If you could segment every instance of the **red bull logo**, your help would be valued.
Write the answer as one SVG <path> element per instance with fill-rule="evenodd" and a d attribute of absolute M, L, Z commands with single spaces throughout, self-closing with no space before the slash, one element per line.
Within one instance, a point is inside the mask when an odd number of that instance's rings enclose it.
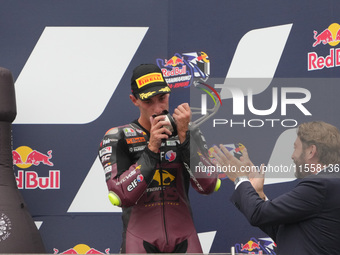
<path fill-rule="evenodd" d="M 52 150 L 50 150 L 45 154 L 40 152 L 36 150 L 32 150 L 30 147 L 24 146 L 22 146 L 17 148 L 17 149 L 12 151 L 13 161 L 13 165 L 15 165 L 22 169 L 28 168 L 33 165 L 37 166 L 41 163 L 45 165 L 51 166 L 55 165 L 49 160 L 52 158 Z"/>
<path fill-rule="evenodd" d="M 315 30 L 313 31 L 314 35 L 315 42 L 313 43 L 313 47 L 315 47 L 320 44 L 322 43 L 324 45 L 328 44 L 331 46 L 336 46 L 340 41 L 340 25 L 337 23 L 332 23 L 328 28 L 319 33 Z"/>
<path fill-rule="evenodd" d="M 109 248 L 105 250 L 105 253 L 99 251 L 93 248 L 91 248 L 87 245 L 85 244 L 79 244 L 75 246 L 74 247 L 67 250 L 63 252 L 59 253 L 59 251 L 58 249 L 54 249 L 54 254 L 109 254 L 110 249 Z"/>
<path fill-rule="evenodd" d="M 157 59 L 157 65 L 161 68 L 163 76 L 164 76 L 165 80 L 170 88 L 181 88 L 190 86 L 191 77 L 193 77 L 188 73 L 187 64 L 188 64 L 183 56 L 182 57 L 179 53 L 175 53 L 170 59 Z"/>
<path fill-rule="evenodd" d="M 260 245 L 259 241 L 258 243 L 256 243 L 252 241 L 248 241 L 247 243 L 243 245 L 242 243 L 241 246 L 241 251 L 252 251 L 256 249 L 260 249 Z"/>
<path fill-rule="evenodd" d="M 275 249 L 276 245 L 272 239 L 268 237 L 262 238 L 256 238 L 252 237 L 247 243 L 243 244 L 238 244 L 240 243 L 235 244 L 235 251 L 236 253 L 249 254 L 259 254 L 257 255 L 270 254 L 274 255 L 276 254 Z"/>
<path fill-rule="evenodd" d="M 49 175 L 46 177 L 39 177 L 38 173 L 37 173 L 33 171 L 27 171 L 25 172 L 21 170 L 18 171 L 18 175 L 16 178 L 18 189 L 36 189 L 38 188 L 43 190 L 48 189 L 60 189 L 60 171 L 58 170 L 53 170 L 49 171 Z"/>
<path fill-rule="evenodd" d="M 165 61 L 165 65 L 163 66 L 172 66 L 174 67 L 180 64 L 182 65 L 184 64 L 183 60 L 183 56 L 182 58 L 176 57 L 178 56 L 173 56 L 172 58 L 168 60 L 166 58 Z"/>
<path fill-rule="evenodd" d="M 162 73 L 165 78 L 181 76 L 182 75 L 186 75 L 187 69 L 185 65 L 182 68 L 178 67 L 173 67 L 173 68 L 169 70 L 165 68 L 162 68 Z"/>
<path fill-rule="evenodd" d="M 325 56 L 320 56 L 315 52 L 308 52 L 308 71 L 320 70 L 326 68 L 331 68 L 340 66 L 340 48 L 331 48 L 329 51 L 329 55 Z M 334 47 L 339 44 L 340 40 L 340 25 L 337 23 L 333 23 L 327 28 L 319 33 L 315 30 L 313 31 L 314 35 L 314 42 L 312 46 L 315 47 L 319 45 L 325 45 L 327 44 Z"/>
<path fill-rule="evenodd" d="M 210 74 L 210 61 L 208 56 L 205 52 L 202 51 L 198 52 L 181 53 L 183 54 L 176 53 L 169 59 L 156 59 L 157 64 L 161 69 L 165 80 L 171 89 L 174 88 L 182 88 L 189 87 L 192 83 L 194 77 L 198 78 L 206 82 Z"/>
<path fill-rule="evenodd" d="M 18 170 L 18 174 L 16 178 L 18 188 L 21 189 L 37 189 L 37 188 L 45 190 L 46 189 L 60 189 L 60 170 L 51 170 L 48 172 L 48 176 L 39 176 L 37 172 L 33 171 L 28 171 Z M 51 160 L 52 156 L 52 150 L 47 151 L 47 154 L 34 150 L 27 146 L 22 146 L 12 151 L 13 161 L 13 165 L 14 165 L 22 169 L 26 169 L 32 166 L 32 165 L 37 166 L 43 165 L 53 167 L 51 166 L 55 166 Z"/>

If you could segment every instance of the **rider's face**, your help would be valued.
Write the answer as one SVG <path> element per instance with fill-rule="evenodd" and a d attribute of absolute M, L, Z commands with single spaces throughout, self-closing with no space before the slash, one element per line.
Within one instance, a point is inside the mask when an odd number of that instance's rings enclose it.
<path fill-rule="evenodd" d="M 139 99 L 133 100 L 133 103 L 140 109 L 141 117 L 146 119 L 150 119 L 150 116 L 156 115 L 160 115 L 164 110 L 169 110 L 169 94 L 159 94 L 157 95 L 152 97 L 148 99 L 143 101 Z"/>

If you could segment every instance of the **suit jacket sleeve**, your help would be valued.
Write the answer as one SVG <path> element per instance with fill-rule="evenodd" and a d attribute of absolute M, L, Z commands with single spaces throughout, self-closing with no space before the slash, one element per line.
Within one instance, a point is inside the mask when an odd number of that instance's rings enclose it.
<path fill-rule="evenodd" d="M 178 146 L 179 152 L 183 161 L 184 166 L 188 172 L 190 176 L 190 181 L 193 188 L 198 192 L 202 194 L 210 194 L 215 191 L 218 181 L 218 173 L 215 171 L 210 172 L 208 171 L 200 171 L 202 166 L 204 166 L 208 168 L 212 166 L 209 156 L 207 147 L 204 136 L 198 127 L 191 127 L 187 133 L 186 139 L 183 143 Z"/>
<path fill-rule="evenodd" d="M 240 184 L 233 194 L 231 200 L 238 209 L 243 213 L 250 223 L 251 225 L 259 227 L 272 237 L 276 229 L 275 225 L 294 223 L 308 219 L 316 215 L 321 209 L 326 197 L 326 188 L 324 183 L 317 180 L 317 178 L 305 178 L 292 190 L 272 200 L 265 201 L 260 198 L 252 186 L 250 182 L 244 182 Z M 272 229 L 268 229 L 270 225 Z"/>

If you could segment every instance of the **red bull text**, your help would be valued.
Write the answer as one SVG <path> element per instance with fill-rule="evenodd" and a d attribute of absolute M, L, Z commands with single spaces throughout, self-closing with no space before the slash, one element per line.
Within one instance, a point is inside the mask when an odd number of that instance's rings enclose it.
<path fill-rule="evenodd" d="M 326 68 L 332 68 L 340 66 L 340 48 L 329 48 L 329 55 L 325 56 L 320 56 L 314 51 L 308 53 L 308 71 L 320 70 Z M 315 30 L 313 31 L 314 35 L 314 42 L 311 46 L 316 47 L 320 45 L 324 45 L 335 46 L 340 43 L 340 25 L 336 23 L 333 23 L 326 29 L 319 33 Z"/>
<path fill-rule="evenodd" d="M 50 189 L 60 189 L 60 170 L 48 170 L 48 176 L 45 174 L 39 174 L 35 171 L 28 171 L 20 170 L 34 166 L 39 166 L 40 169 L 42 165 L 51 167 L 54 166 L 53 162 L 51 161 L 52 155 L 52 150 L 47 151 L 47 154 L 45 154 L 36 150 L 32 150 L 30 147 L 22 146 L 12 151 L 13 160 L 13 164 L 21 169 L 19 170 L 16 178 L 18 189 L 43 189 L 41 190 Z"/>
<path fill-rule="evenodd" d="M 46 189 L 60 189 L 60 171 L 58 170 L 51 170 L 48 177 L 39 177 L 38 174 L 34 171 L 18 171 L 18 175 L 16 178 L 18 189 L 37 189 L 37 188 L 45 190 Z"/>

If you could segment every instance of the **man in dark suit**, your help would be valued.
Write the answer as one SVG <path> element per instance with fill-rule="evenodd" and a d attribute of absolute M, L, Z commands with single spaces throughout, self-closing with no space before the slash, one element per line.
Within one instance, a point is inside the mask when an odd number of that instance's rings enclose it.
<path fill-rule="evenodd" d="M 263 174 L 255 173 L 257 176 L 244 172 L 245 166 L 253 166 L 248 156 L 246 148 L 243 152 L 243 157 L 239 160 L 232 156 L 225 147 L 215 148 L 215 156 L 219 164 L 223 166 L 233 166 L 236 171 L 227 173 L 228 177 L 235 182 L 236 187 L 231 200 L 253 226 L 257 226 L 270 236 L 277 244 L 279 254 L 287 255 L 294 254 L 340 254 L 340 247 L 339 242 L 340 234 L 340 134 L 337 128 L 324 122 L 310 122 L 299 125 L 292 156 L 295 166 L 295 174 L 297 178 L 303 178 L 294 189 L 272 200 L 268 200 L 263 191 L 263 185 L 264 181 Z"/>

